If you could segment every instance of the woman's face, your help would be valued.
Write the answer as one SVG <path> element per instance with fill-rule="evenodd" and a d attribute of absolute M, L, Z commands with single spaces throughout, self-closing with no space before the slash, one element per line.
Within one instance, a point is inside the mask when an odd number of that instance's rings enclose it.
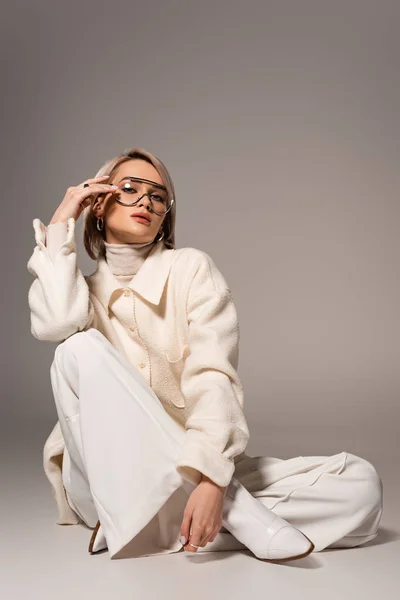
<path fill-rule="evenodd" d="M 122 189 L 111 192 L 99 197 L 93 208 L 93 212 L 96 217 L 103 217 L 107 243 L 144 243 L 152 241 L 160 230 L 166 215 L 160 215 L 153 211 L 152 212 L 150 198 L 146 195 L 133 206 L 125 206 L 118 203 L 116 198 L 127 204 L 134 202 L 135 197 L 140 196 L 144 193 L 157 194 L 157 200 L 167 197 L 165 190 L 146 182 L 138 182 L 123 178 L 134 177 L 149 180 L 156 184 L 164 185 L 158 171 L 149 163 L 140 159 L 133 159 L 122 163 L 107 183 L 125 187 L 126 191 Z M 145 222 L 131 217 L 132 213 L 142 212 L 148 215 L 150 222 Z M 157 211 L 157 204 L 153 206 Z"/>

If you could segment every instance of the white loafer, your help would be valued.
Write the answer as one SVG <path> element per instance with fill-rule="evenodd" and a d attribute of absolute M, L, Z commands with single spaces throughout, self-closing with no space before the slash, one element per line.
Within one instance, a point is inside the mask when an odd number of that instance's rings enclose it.
<path fill-rule="evenodd" d="M 282 562 L 302 558 L 311 553 L 315 547 L 312 541 L 300 531 L 285 520 L 266 507 L 245 488 L 237 479 L 233 477 L 226 491 L 223 513 L 223 526 L 237 539 L 250 549 L 257 558 L 270 562 Z"/>

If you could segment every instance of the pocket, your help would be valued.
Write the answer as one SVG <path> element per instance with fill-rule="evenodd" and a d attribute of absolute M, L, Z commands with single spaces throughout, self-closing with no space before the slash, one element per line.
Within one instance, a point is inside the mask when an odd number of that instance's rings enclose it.
<path fill-rule="evenodd" d="M 185 344 L 182 348 L 174 353 L 173 351 L 164 351 L 164 353 L 169 363 L 178 363 L 184 359 L 188 349 L 188 344 Z"/>
<path fill-rule="evenodd" d="M 185 405 L 185 400 L 181 388 L 181 378 L 186 358 L 189 352 L 189 345 L 186 344 L 174 354 L 170 351 L 163 351 L 168 365 L 169 375 L 169 380 L 166 385 L 169 401 L 175 406 L 182 409 Z"/>

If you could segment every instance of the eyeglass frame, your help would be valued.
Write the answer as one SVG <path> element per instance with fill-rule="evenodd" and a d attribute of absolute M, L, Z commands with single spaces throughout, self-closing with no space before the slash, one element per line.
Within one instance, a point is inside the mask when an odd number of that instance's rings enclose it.
<path fill-rule="evenodd" d="M 164 216 L 170 211 L 175 201 L 174 197 L 171 197 L 170 202 L 170 206 L 165 212 L 161 213 L 154 209 L 153 201 L 150 193 L 145 193 L 132 203 L 128 204 L 122 202 L 115 197 L 115 202 L 116 202 L 123 206 L 135 206 L 144 196 L 148 196 L 150 201 L 151 206 L 151 210 L 160 216 Z M 127 178 L 132 181 L 137 181 L 150 183 L 157 187 L 158 187 L 164 190 L 168 193 L 165 186 L 143 178 L 132 177 Z"/>

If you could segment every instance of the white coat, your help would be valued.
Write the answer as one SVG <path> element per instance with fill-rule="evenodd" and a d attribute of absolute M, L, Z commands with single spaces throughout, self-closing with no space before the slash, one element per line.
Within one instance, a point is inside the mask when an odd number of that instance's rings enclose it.
<path fill-rule="evenodd" d="M 224 278 L 209 255 L 196 248 L 169 249 L 162 243 L 156 244 L 128 286 L 122 287 L 109 268 L 104 258 L 98 260 L 95 273 L 84 277 L 77 264 L 74 218 L 69 218 L 64 240 L 54 257 L 50 256 L 46 243 L 46 227 L 38 218 L 33 221 L 36 245 L 27 265 L 28 271 L 35 277 L 28 294 L 31 319 L 31 333 L 36 339 L 59 343 L 75 333 L 92 327 L 98 330 L 140 370 L 169 414 L 188 431 L 177 469 L 190 481 L 198 483 L 203 473 L 222 487 L 228 485 L 235 468 L 235 460 L 243 453 L 249 438 L 249 430 L 243 411 L 243 388 L 237 372 L 239 337 L 238 318 L 232 295 Z M 65 447 L 58 420 L 44 446 L 44 470 L 53 488 L 59 511 L 59 523 L 77 522 L 64 494 L 61 476 L 62 456 Z"/>

